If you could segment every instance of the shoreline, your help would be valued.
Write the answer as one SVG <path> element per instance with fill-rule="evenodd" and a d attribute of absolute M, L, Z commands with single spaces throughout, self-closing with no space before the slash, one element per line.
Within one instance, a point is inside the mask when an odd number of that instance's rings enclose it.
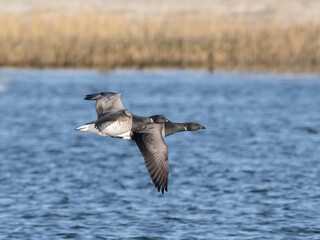
<path fill-rule="evenodd" d="M 235 19 L 225 15 L 209 16 L 202 13 L 169 14 L 164 18 L 141 17 L 129 18 L 124 14 L 106 15 L 102 12 L 91 12 L 86 14 L 70 15 L 47 16 L 45 12 L 40 13 L 26 17 L 22 15 L 4 15 L 0 13 L 0 22 L 3 26 L 0 30 L 0 66 L 43 68 L 55 68 L 134 69 L 166 68 L 189 69 L 206 69 L 210 71 L 223 70 L 250 71 L 303 72 L 320 72 L 320 23 L 308 22 L 293 22 L 289 24 L 277 16 L 257 21 L 244 17 Z"/>
<path fill-rule="evenodd" d="M 159 67 L 141 69 L 137 68 L 116 68 L 112 69 L 100 68 L 96 68 L 74 67 L 76 68 L 68 67 L 64 68 L 54 67 L 39 68 L 35 67 L 24 67 L 4 66 L 0 66 L 0 70 L 12 70 L 41 71 L 80 71 L 111 72 L 119 72 L 123 71 L 132 72 L 138 71 L 145 72 L 173 72 L 177 71 L 194 72 L 201 72 L 210 74 L 221 73 L 228 73 L 251 74 L 258 74 L 291 75 L 319 75 L 320 71 L 286 71 L 266 70 L 260 69 L 262 70 L 257 70 L 235 69 L 218 69 L 211 72 L 204 68 L 176 68 L 172 67 L 164 68 L 157 68 Z"/>

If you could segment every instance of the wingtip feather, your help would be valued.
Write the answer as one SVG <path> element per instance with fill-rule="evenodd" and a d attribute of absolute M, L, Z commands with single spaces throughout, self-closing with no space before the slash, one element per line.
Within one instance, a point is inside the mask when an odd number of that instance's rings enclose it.
<path fill-rule="evenodd" d="M 85 95 L 87 96 L 83 99 L 86 100 L 95 100 L 102 94 L 98 93 L 93 93 L 95 94 L 91 94 Z"/>

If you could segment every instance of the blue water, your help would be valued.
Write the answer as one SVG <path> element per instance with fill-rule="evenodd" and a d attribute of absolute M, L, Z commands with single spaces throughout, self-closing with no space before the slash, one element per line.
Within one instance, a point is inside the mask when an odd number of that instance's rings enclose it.
<path fill-rule="evenodd" d="M 113 71 L 107 72 L 76 70 L 29 70 L 1 69 L 0 77 L 0 239 L 236 239 L 320 239 L 320 75 L 256 74 L 221 72 L 212 74 L 202 71 Z M 142 157 L 135 143 L 74 131 L 75 127 L 96 119 L 94 101 L 83 101 L 84 95 L 101 91 L 112 91 L 122 93 L 124 106 L 131 112 L 140 115 L 164 114 L 169 120 L 179 122 L 196 121 L 205 126 L 206 130 L 178 133 L 165 139 L 169 149 L 170 171 L 168 193 L 159 194 L 153 186 Z"/>

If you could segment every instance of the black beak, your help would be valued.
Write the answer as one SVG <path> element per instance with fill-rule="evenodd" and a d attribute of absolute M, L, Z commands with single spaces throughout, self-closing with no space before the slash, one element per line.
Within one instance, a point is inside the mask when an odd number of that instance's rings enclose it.
<path fill-rule="evenodd" d="M 201 129 L 206 129 L 206 127 L 202 126 L 201 125 Z"/>

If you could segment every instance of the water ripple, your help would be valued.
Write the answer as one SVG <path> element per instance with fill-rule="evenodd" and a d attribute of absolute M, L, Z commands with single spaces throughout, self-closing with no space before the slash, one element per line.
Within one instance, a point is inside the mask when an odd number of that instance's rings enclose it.
<path fill-rule="evenodd" d="M 320 76 L 305 77 L 299 75 L 288 81 L 286 75 L 251 74 L 220 72 L 210 74 L 200 71 L 121 71 L 101 72 L 78 70 L 2 70 L 0 83 L 0 108 L 2 113 L 0 143 L 0 239 L 218 239 L 319 239 L 320 173 L 319 157 L 320 107 Z M 172 121 L 197 121 L 207 127 L 206 131 L 178 133 L 165 139 L 169 149 L 170 173 L 169 192 L 164 195 L 158 194 L 147 173 L 142 156 L 134 143 L 76 132 L 74 128 L 95 118 L 94 102 L 82 101 L 84 95 L 97 91 L 113 91 L 123 93 L 124 106 L 139 115 L 165 114 Z M 5 90 L 1 90 L 2 83 L 5 82 Z M 191 82 L 185 79 L 198 79 Z"/>

